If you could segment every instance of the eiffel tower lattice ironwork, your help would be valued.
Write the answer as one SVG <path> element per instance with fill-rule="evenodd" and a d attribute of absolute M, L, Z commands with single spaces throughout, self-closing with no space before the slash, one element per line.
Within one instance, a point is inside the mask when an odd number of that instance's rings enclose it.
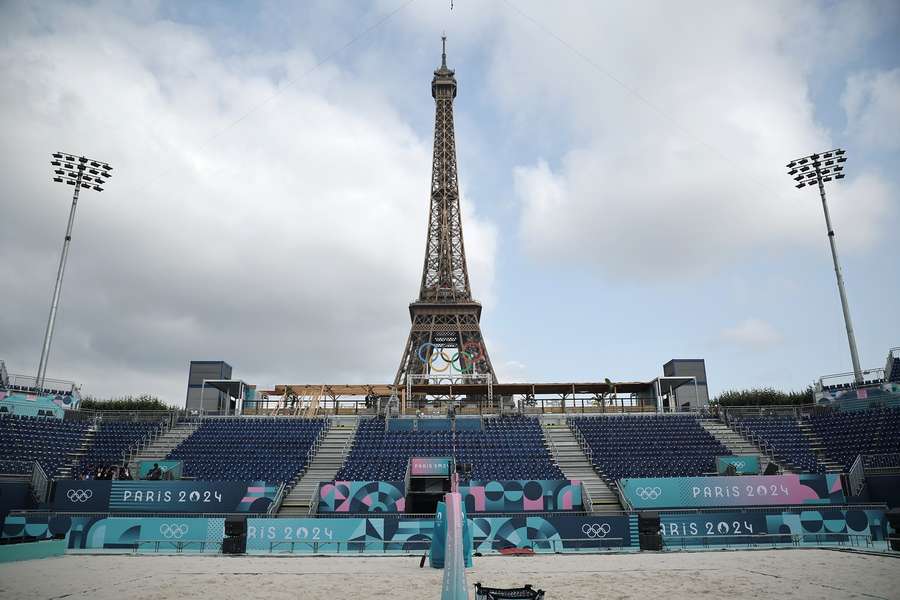
<path fill-rule="evenodd" d="M 410 304 L 411 329 L 395 380 L 395 385 L 406 384 L 409 379 L 417 379 L 421 376 L 434 376 L 452 382 L 479 379 L 496 383 L 496 377 L 482 335 L 480 325 L 481 305 L 472 299 L 464 247 L 459 197 L 453 114 L 453 101 L 458 90 L 454 72 L 446 65 L 446 40 L 444 36 L 441 66 L 433 72 L 432 93 L 436 108 L 429 222 L 421 286 L 418 299 Z"/>

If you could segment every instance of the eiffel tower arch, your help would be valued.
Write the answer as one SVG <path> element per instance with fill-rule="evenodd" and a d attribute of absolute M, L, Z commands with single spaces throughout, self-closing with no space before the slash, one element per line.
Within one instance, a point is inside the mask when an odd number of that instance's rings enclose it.
<path fill-rule="evenodd" d="M 432 95 L 435 101 L 435 120 L 429 220 L 421 285 L 418 298 L 409 305 L 411 329 L 394 382 L 397 386 L 413 381 L 446 381 L 457 383 L 476 381 L 498 383 L 480 328 L 482 305 L 472 298 L 465 253 L 459 197 L 453 113 L 453 102 L 457 92 L 455 73 L 446 65 L 446 37 L 443 41 L 442 62 L 432 79 Z"/>

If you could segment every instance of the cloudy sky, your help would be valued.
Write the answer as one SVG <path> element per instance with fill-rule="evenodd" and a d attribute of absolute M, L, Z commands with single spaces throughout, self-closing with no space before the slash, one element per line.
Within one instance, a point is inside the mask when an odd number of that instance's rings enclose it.
<path fill-rule="evenodd" d="M 381 0 L 370 3 L 311 2 L 5 2 L 0 5 L 0 124 L 4 139 L 0 176 L 0 355 L 11 373 L 35 372 L 69 205 L 69 189 L 49 181 L 48 156 L 56 149 L 109 161 L 116 169 L 105 193 L 85 193 L 78 209 L 48 376 L 76 380 L 93 396 L 150 393 L 183 405 L 189 359 L 226 359 L 237 377 L 256 384 L 392 381 L 409 328 L 407 304 L 417 294 L 425 241 L 433 118 L 430 78 L 439 61 L 441 31 L 460 85 L 455 110 L 466 245 L 474 294 L 485 306 L 481 326 L 502 381 L 648 380 L 671 358 L 706 357 L 711 391 L 750 386 L 803 387 L 820 375 L 851 369 L 820 203 L 814 189 L 795 190 L 783 166 L 792 158 L 838 146 L 848 150 L 847 178 L 828 187 L 863 367 L 882 367 L 889 347 L 900 345 L 900 205 L 900 5 L 893 0 L 858 2 L 543 2 L 447 0 Z"/>

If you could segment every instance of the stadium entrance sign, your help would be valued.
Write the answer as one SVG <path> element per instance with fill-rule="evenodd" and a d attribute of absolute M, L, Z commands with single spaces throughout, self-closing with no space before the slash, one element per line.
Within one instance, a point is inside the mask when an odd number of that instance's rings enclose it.
<path fill-rule="evenodd" d="M 184 513 L 265 513 L 277 494 L 277 487 L 263 482 L 142 481 L 93 481 L 64 480 L 57 482 L 52 503 L 54 510 L 64 512 L 158 512 Z"/>
<path fill-rule="evenodd" d="M 775 476 L 698 477 L 676 478 L 651 478 L 623 479 L 619 481 L 619 488 L 630 505 L 637 509 L 791 505 L 824 504 L 845 504 L 845 499 L 839 475 L 790 474 Z"/>

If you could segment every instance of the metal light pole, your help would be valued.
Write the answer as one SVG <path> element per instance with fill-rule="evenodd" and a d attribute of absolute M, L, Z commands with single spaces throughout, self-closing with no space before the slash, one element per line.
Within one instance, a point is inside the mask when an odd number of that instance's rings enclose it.
<path fill-rule="evenodd" d="M 856 342 L 849 309 L 842 272 L 839 262 L 836 248 L 835 237 L 826 200 L 824 183 L 836 179 L 844 179 L 843 165 L 846 161 L 844 149 L 837 149 L 819 154 L 813 154 L 787 163 L 788 173 L 795 179 L 797 189 L 817 184 L 820 192 L 827 230 L 847 334 L 855 380 L 858 384 L 863 381 Z"/>
<path fill-rule="evenodd" d="M 81 189 L 102 192 L 107 179 L 111 176 L 112 168 L 106 163 L 69 154 L 57 152 L 52 154 L 51 164 L 53 175 L 53 181 L 74 186 L 74 192 L 55 285 L 35 383 L 38 392 L 43 389 L 47 365 L 62 283 L 73 227 L 76 207 Z"/>

